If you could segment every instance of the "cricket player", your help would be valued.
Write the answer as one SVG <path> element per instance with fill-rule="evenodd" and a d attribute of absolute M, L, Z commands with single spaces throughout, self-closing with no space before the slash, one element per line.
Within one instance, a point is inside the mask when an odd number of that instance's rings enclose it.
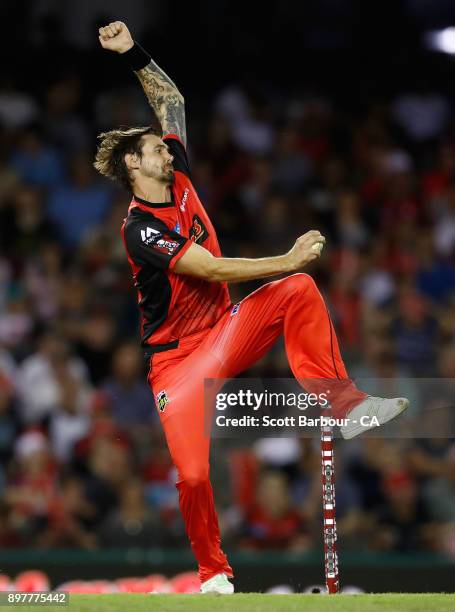
<path fill-rule="evenodd" d="M 259 360 L 283 333 L 290 368 L 297 380 L 334 380 L 342 386 L 332 406 L 335 417 L 357 417 L 340 429 L 344 438 L 352 438 L 372 427 L 360 424 L 360 417 L 376 416 L 376 425 L 386 423 L 407 408 L 406 398 L 384 399 L 367 396 L 350 381 L 341 357 L 336 335 L 325 303 L 311 276 L 300 271 L 320 255 L 325 238 L 318 230 L 312 230 L 299 237 L 289 251 L 279 256 L 251 259 L 222 257 L 214 228 L 193 186 L 186 150 L 185 109 L 184 98 L 174 83 L 133 39 L 124 23 L 117 21 L 99 29 L 99 41 L 103 48 L 117 53 L 136 74 L 161 127 L 160 132 L 150 126 L 113 130 L 102 134 L 94 165 L 102 175 L 116 179 L 133 194 L 122 230 L 123 237 L 137 292 L 141 318 L 142 344 L 149 362 L 148 383 L 152 389 L 170 453 L 178 472 L 179 503 L 192 549 L 197 560 L 202 592 L 233 593 L 233 571 L 220 545 L 220 534 L 209 475 L 209 437 L 204 430 L 204 378 L 233 378 Z M 229 299 L 228 283 L 273 277 L 284 273 L 289 275 L 264 285 L 234 306 Z"/>

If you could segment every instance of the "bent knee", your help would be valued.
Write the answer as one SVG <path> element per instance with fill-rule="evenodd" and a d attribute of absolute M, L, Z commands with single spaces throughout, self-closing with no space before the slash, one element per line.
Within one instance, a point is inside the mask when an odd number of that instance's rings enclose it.
<path fill-rule="evenodd" d="M 317 287 L 315 282 L 311 276 L 305 273 L 296 273 L 286 278 L 281 281 L 285 284 L 286 290 L 295 293 L 311 291 L 318 291 Z"/>
<path fill-rule="evenodd" d="M 201 485 L 205 483 L 209 480 L 209 468 L 205 466 L 201 467 L 190 467 L 180 471 L 180 481 L 184 481 L 188 487 L 194 488 Z"/>

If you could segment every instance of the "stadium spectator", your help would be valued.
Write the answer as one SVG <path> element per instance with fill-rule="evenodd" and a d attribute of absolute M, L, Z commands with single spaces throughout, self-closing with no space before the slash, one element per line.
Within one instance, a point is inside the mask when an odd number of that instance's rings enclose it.
<path fill-rule="evenodd" d="M 2 485 L 4 484 L 5 474 L 5 469 L 13 455 L 15 440 L 20 430 L 20 424 L 16 410 L 14 395 L 14 387 L 12 381 L 0 370 L 0 466 Z"/>
<path fill-rule="evenodd" d="M 372 546 L 380 550 L 387 550 L 401 552 L 408 552 L 420 548 L 424 549 L 431 546 L 431 538 L 430 517 L 421 498 L 417 484 L 410 475 L 405 472 L 397 472 L 386 477 L 383 482 L 383 488 L 385 496 L 385 502 L 378 514 L 378 523 L 372 539 Z"/>
<path fill-rule="evenodd" d="M 58 493 L 52 501 L 47 518 L 42 531 L 37 538 L 37 546 L 44 548 L 66 548 L 70 547 L 90 549 L 96 548 L 98 544 L 98 538 L 89 527 L 95 512 L 94 508 L 88 501 L 85 494 L 83 481 L 71 474 L 64 474 L 60 479 Z"/>
<path fill-rule="evenodd" d="M 44 138 L 42 126 L 34 124 L 24 130 L 19 140 L 18 145 L 12 155 L 11 160 L 11 165 L 21 180 L 30 185 L 36 187 L 48 189 L 55 188 L 63 181 L 64 175 L 64 168 L 56 150 L 49 145 Z"/>
<path fill-rule="evenodd" d="M 70 248 L 77 245 L 89 230 L 105 221 L 107 217 L 111 198 L 111 188 L 102 181 L 98 180 L 93 170 L 89 153 L 81 151 L 72 156 L 70 162 L 70 180 L 54 188 L 50 193 L 47 208 L 48 215 L 58 229 L 63 246 Z"/>
<path fill-rule="evenodd" d="M 15 530 L 21 541 L 25 543 L 29 538 L 33 541 L 42 526 L 46 522 L 54 499 L 57 493 L 56 483 L 57 471 L 57 465 L 50 451 L 49 445 L 45 435 L 37 430 L 28 430 L 17 439 L 15 446 L 15 453 L 4 495 L 4 499 L 12 511 L 10 517 Z"/>
<path fill-rule="evenodd" d="M 243 533 L 240 543 L 242 547 L 259 549 L 276 548 L 298 551 L 306 550 L 311 544 L 311 539 L 305 528 L 304 522 L 297 508 L 292 502 L 289 485 L 286 476 L 282 473 L 274 471 L 263 472 L 259 479 L 255 501 L 244 518 Z"/>
<path fill-rule="evenodd" d="M 448 523 L 455 523 L 455 446 L 452 445 L 448 451 L 445 459 L 444 474 L 437 478 L 428 480 L 423 489 L 424 498 L 427 503 L 429 513 L 433 520 Z"/>
<path fill-rule="evenodd" d="M 38 345 L 38 350 L 24 360 L 19 369 L 18 378 L 18 387 L 22 420 L 27 423 L 38 423 L 47 418 L 59 408 L 62 389 L 60 380 L 62 375 L 69 376 L 76 384 L 76 401 L 83 405 L 86 401 L 89 390 L 87 378 L 87 368 L 81 360 L 71 355 L 69 345 L 62 339 L 54 333 L 46 333 L 41 336 Z"/>
<path fill-rule="evenodd" d="M 154 403 L 154 398 L 144 380 L 144 369 L 143 358 L 137 344 L 127 343 L 117 348 L 112 357 L 112 375 L 105 382 L 102 388 L 107 398 L 109 412 L 116 423 L 123 428 L 127 428 L 131 426 L 143 426 L 156 418 L 156 409 Z"/>
<path fill-rule="evenodd" d="M 125 485 L 121 492 L 119 508 L 108 515 L 100 530 L 101 541 L 106 547 L 145 548 L 159 546 L 166 542 L 165 531 L 159 518 L 145 502 L 143 489 L 141 481 L 134 479 Z"/>

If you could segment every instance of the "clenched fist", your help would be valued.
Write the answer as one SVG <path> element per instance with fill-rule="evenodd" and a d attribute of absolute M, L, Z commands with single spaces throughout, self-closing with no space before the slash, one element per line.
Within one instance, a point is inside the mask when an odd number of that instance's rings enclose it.
<path fill-rule="evenodd" d="M 320 256 L 322 249 L 322 247 L 326 240 L 324 236 L 317 230 L 311 230 L 298 238 L 290 251 L 286 255 L 290 267 L 293 272 L 300 269 L 308 263 Z"/>
<path fill-rule="evenodd" d="M 99 29 L 99 40 L 102 48 L 120 53 L 124 53 L 133 47 L 134 42 L 126 25 L 120 21 L 115 21 L 106 26 Z"/>

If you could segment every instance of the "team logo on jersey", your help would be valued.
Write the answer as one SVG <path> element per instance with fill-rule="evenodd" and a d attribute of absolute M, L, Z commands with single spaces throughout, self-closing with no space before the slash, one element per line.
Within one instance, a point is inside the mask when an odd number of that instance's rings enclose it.
<path fill-rule="evenodd" d="M 195 214 L 193 217 L 193 222 L 189 234 L 190 239 L 196 243 L 201 243 L 208 237 L 208 233 L 206 228 L 199 216 Z"/>
<path fill-rule="evenodd" d="M 161 253 L 172 255 L 179 245 L 172 237 L 167 234 L 164 234 L 159 231 L 149 227 L 145 229 L 141 229 L 141 237 L 143 242 L 148 246 Z"/>
<path fill-rule="evenodd" d="M 156 398 L 157 405 L 160 411 L 164 413 L 166 406 L 169 402 L 170 401 L 165 390 L 161 390 L 157 395 Z"/>
<path fill-rule="evenodd" d="M 180 224 L 178 221 L 173 229 L 173 231 L 178 232 L 176 233 L 180 233 L 181 227 L 180 228 Z"/>
<path fill-rule="evenodd" d="M 189 189 L 187 188 L 185 188 L 183 194 L 180 206 L 180 210 L 183 212 L 185 212 L 185 208 L 189 193 Z"/>

